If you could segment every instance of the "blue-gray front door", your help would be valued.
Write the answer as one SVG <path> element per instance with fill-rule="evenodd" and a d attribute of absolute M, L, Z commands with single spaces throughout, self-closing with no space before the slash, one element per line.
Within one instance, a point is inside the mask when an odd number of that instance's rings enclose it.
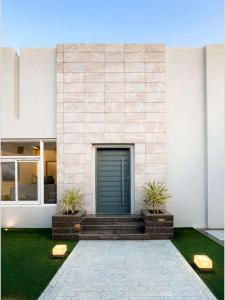
<path fill-rule="evenodd" d="M 97 149 L 96 174 L 96 213 L 123 214 L 130 213 L 130 149 Z"/>

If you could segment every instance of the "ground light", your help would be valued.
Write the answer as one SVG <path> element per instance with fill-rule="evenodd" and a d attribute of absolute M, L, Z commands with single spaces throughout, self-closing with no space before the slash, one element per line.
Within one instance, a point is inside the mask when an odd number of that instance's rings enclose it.
<path fill-rule="evenodd" d="M 197 267 L 199 269 L 205 271 L 211 271 L 213 268 L 213 263 L 211 259 L 206 255 L 194 255 L 194 263 Z"/>
<path fill-rule="evenodd" d="M 80 224 L 75 224 L 74 226 L 74 230 L 77 232 L 81 231 L 80 230 Z"/>
<path fill-rule="evenodd" d="M 52 256 L 55 257 L 64 257 L 66 255 L 67 251 L 67 245 L 65 244 L 61 244 L 59 245 L 55 245 L 52 249 Z"/>
<path fill-rule="evenodd" d="M 4 228 L 5 231 L 8 231 L 8 228 Z"/>

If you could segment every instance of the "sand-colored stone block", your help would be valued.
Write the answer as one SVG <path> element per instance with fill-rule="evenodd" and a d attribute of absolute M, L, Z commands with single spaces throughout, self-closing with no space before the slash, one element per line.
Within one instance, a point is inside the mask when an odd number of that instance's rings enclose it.
<path fill-rule="evenodd" d="M 77 82 L 70 83 L 66 82 L 64 82 L 63 87 L 64 92 L 67 93 L 80 93 L 84 92 L 84 83 L 82 82 L 77 83 Z"/>
<path fill-rule="evenodd" d="M 100 82 L 104 82 L 104 73 L 99 73 L 101 72 L 95 73 L 87 73 L 86 71 L 85 76 L 85 77 L 84 81 L 87 82 L 93 83 Z"/>
<path fill-rule="evenodd" d="M 163 52 L 148 52 L 144 53 L 144 61 L 147 62 L 164 62 L 165 60 L 165 53 Z"/>
<path fill-rule="evenodd" d="M 146 142 L 149 143 L 165 142 L 166 142 L 166 133 L 164 132 L 157 133 L 153 132 L 155 133 L 146 133 Z"/>
<path fill-rule="evenodd" d="M 145 123 L 135 122 L 137 123 L 131 122 L 127 123 L 124 123 L 124 131 L 127 132 L 143 132 L 141 133 L 145 132 Z"/>
<path fill-rule="evenodd" d="M 146 153 L 149 154 L 157 154 L 166 153 L 166 150 L 165 143 L 146 143 Z"/>
<path fill-rule="evenodd" d="M 122 92 L 106 92 L 105 95 L 105 102 L 124 102 L 124 93 Z"/>
<path fill-rule="evenodd" d="M 84 134 L 82 133 L 64 133 L 64 141 L 65 145 L 67 142 L 67 144 L 72 143 L 83 143 L 84 141 Z"/>
<path fill-rule="evenodd" d="M 160 123 L 154 122 L 156 123 L 146 123 L 146 132 L 166 132 L 166 123 Z"/>
<path fill-rule="evenodd" d="M 145 87 L 145 83 L 127 83 L 126 81 L 125 86 L 125 92 L 128 93 L 134 92 L 135 93 L 145 92 L 146 88 Z"/>
<path fill-rule="evenodd" d="M 120 93 L 124 92 L 124 83 L 106 83 L 104 84 L 105 90 L 105 92 L 109 93 L 110 92 L 116 92 Z"/>
<path fill-rule="evenodd" d="M 148 72 L 165 72 L 165 63 L 155 63 L 151 62 L 153 63 L 145 63 L 145 71 Z"/>
<path fill-rule="evenodd" d="M 165 103 L 146 103 L 146 112 L 166 112 L 166 107 Z"/>
<path fill-rule="evenodd" d="M 85 96 L 84 101 L 87 102 L 104 102 L 104 92 L 85 92 Z"/>
<path fill-rule="evenodd" d="M 124 53 L 122 52 L 105 52 L 105 62 L 109 62 L 109 63 L 113 62 L 117 62 L 121 63 L 124 62 Z"/>
<path fill-rule="evenodd" d="M 145 113 L 125 113 L 125 122 L 143 122 L 144 124 L 145 120 Z"/>
<path fill-rule="evenodd" d="M 127 52 L 144 52 L 145 50 L 145 45 L 143 44 L 125 44 L 124 47 L 125 45 L 124 51 Z"/>
<path fill-rule="evenodd" d="M 127 52 L 129 53 L 125 53 L 125 62 L 144 62 L 145 60 L 145 53 L 143 52 Z"/>
<path fill-rule="evenodd" d="M 138 103 L 132 102 L 129 102 L 125 103 L 125 112 L 137 112 L 135 113 L 141 112 L 145 112 L 145 103 L 140 103 L 142 102 Z"/>
<path fill-rule="evenodd" d="M 145 82 L 145 75 L 144 71 L 143 73 L 138 72 L 140 73 L 125 73 L 125 82 L 128 83 L 134 83 Z"/>
<path fill-rule="evenodd" d="M 109 72 L 111 73 L 105 73 L 105 82 L 113 83 L 115 82 L 117 83 L 124 82 L 124 73 L 117 73 L 113 72 L 115 73 Z"/>
<path fill-rule="evenodd" d="M 69 113 L 73 112 L 80 113 L 84 112 L 84 103 L 64 103 L 64 112 L 68 112 Z"/>
<path fill-rule="evenodd" d="M 136 63 L 134 62 L 132 63 L 125 63 L 125 72 L 133 72 L 131 73 L 141 72 L 141 73 L 145 72 L 145 63 L 137 62 Z"/>
<path fill-rule="evenodd" d="M 98 83 L 94 82 L 90 83 L 91 82 L 85 82 L 84 87 L 85 92 L 89 92 L 87 93 L 93 92 L 97 93 L 98 92 L 104 92 L 104 83 L 100 82 L 96 82 Z"/>
<path fill-rule="evenodd" d="M 124 52 L 124 44 L 105 44 L 105 52 Z"/>
<path fill-rule="evenodd" d="M 124 112 L 124 104 L 122 103 L 115 103 L 111 102 L 113 103 L 105 103 L 105 112 L 108 113 L 117 113 L 117 112 L 119 113 Z"/>
<path fill-rule="evenodd" d="M 105 72 L 124 72 L 124 63 L 105 63 L 105 69 L 104 67 Z"/>
<path fill-rule="evenodd" d="M 124 95 L 126 103 L 127 102 L 145 102 L 145 97 L 146 93 L 140 93 L 142 92 L 137 93 L 131 92 L 133 93 L 125 93 Z"/>
<path fill-rule="evenodd" d="M 105 116 L 105 122 L 111 122 L 109 123 L 118 122 L 124 122 L 124 113 L 107 113 L 106 111 Z"/>
<path fill-rule="evenodd" d="M 64 82 L 69 83 L 80 83 L 84 82 L 84 73 L 64 73 Z"/>
<path fill-rule="evenodd" d="M 88 102 L 90 103 L 85 103 L 85 104 L 84 108 L 85 112 L 89 113 L 87 112 L 104 112 L 104 103 L 94 103 Z"/>
<path fill-rule="evenodd" d="M 102 122 L 100 123 L 104 122 L 104 113 L 95 113 L 91 112 L 93 113 L 85 113 L 85 122 L 89 123 L 90 122 Z"/>
<path fill-rule="evenodd" d="M 91 72 L 97 73 L 100 72 L 104 72 L 104 63 L 85 63 L 84 65 L 84 69 L 86 73 Z"/>
<path fill-rule="evenodd" d="M 84 64 L 82 63 L 64 63 L 64 70 L 65 74 L 67 72 L 84 72 Z"/>
<path fill-rule="evenodd" d="M 85 125 L 84 123 L 80 123 L 76 122 L 77 123 L 64 123 L 64 131 L 65 133 L 69 132 L 73 133 L 71 132 L 84 132 Z"/>

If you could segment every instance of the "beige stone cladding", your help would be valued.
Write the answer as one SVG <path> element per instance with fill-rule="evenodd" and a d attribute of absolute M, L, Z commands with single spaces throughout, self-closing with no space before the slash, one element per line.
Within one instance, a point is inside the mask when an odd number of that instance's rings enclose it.
<path fill-rule="evenodd" d="M 166 177 L 166 87 L 165 64 L 165 46 L 160 44 L 79 44 L 69 45 L 57 45 L 57 137 L 58 153 L 57 161 L 58 169 L 58 199 L 66 188 L 80 187 L 84 194 L 83 207 L 90 213 L 95 213 L 94 182 L 95 166 L 93 162 L 93 144 L 128 144 L 134 146 L 134 192 L 134 212 L 139 213 L 143 205 L 143 187 L 150 179 L 165 183 Z"/>

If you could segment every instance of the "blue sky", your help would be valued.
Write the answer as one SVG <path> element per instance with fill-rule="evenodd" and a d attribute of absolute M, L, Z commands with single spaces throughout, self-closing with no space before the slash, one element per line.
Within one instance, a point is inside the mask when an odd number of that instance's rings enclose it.
<path fill-rule="evenodd" d="M 223 9 L 223 0 L 2 0 L 2 30 L 3 34 L 2 41 L 3 46 L 24 47 L 50 47 L 60 43 L 128 43 L 132 42 L 145 43 L 164 43 L 170 46 L 201 46 L 211 43 L 222 43 L 224 38 Z"/>

